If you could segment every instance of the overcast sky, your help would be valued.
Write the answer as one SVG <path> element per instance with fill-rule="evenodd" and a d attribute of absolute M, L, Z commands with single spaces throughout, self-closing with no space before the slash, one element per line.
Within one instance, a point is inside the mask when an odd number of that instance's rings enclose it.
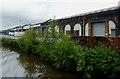
<path fill-rule="evenodd" d="M 0 13 L 1 17 L 0 18 L 0 25 L 0 30 L 2 29 L 6 29 L 17 26 L 18 25 L 37 23 L 43 22 L 49 19 L 53 19 L 55 15 L 56 20 L 58 18 L 62 18 L 67 16 L 71 16 L 73 15 L 82 13 L 92 11 L 101 9 L 111 7 L 118 6 L 118 4 L 119 0 L 1 0 L 0 5 Z"/>

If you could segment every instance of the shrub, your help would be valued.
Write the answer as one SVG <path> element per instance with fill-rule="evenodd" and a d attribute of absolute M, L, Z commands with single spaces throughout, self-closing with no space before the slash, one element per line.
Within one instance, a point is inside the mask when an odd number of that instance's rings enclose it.
<path fill-rule="evenodd" d="M 75 66 L 74 62 L 75 63 L 72 57 L 71 57 L 74 53 L 74 49 L 75 43 L 72 41 L 71 41 L 69 36 L 64 36 L 60 39 L 62 40 L 58 43 L 56 43 L 55 48 L 53 51 L 53 54 L 51 55 L 55 55 L 51 58 L 53 58 L 54 64 L 52 65 L 57 66 L 55 67 L 59 69 L 68 70 L 66 71 L 73 69 L 74 71 L 74 64 Z"/>
<path fill-rule="evenodd" d="M 120 69 L 120 55 L 115 50 L 111 48 L 107 48 L 104 44 L 100 43 L 99 42 L 98 46 L 97 46 L 93 49 L 90 48 L 87 52 L 86 50 L 85 59 L 85 64 L 86 62 L 85 67 L 85 74 L 86 74 L 88 78 L 92 75 L 93 76 L 96 74 L 100 74 L 99 77 L 100 75 L 104 76 L 103 75 L 108 77 L 110 78 L 114 78 L 117 74 L 117 73 Z"/>
<path fill-rule="evenodd" d="M 74 59 L 76 63 L 76 71 L 83 71 L 85 67 L 86 62 L 84 61 L 86 60 L 85 57 L 86 51 L 89 49 L 86 47 L 82 47 L 79 45 L 77 46 L 75 46 L 74 52 L 74 56 L 73 54 L 74 58 L 73 56 Z"/>
<path fill-rule="evenodd" d="M 70 38 L 71 38 L 70 35 L 65 35 L 62 31 L 58 33 L 55 32 L 53 27 L 52 26 L 50 30 L 46 29 L 46 35 L 44 35 L 44 39 L 41 40 L 43 41 L 39 41 L 38 52 L 42 58 L 46 59 L 46 60 L 51 62 L 57 69 L 69 71 L 75 71 L 75 70 L 79 72 L 83 72 L 87 78 L 90 78 L 97 74 L 102 75 L 106 75 L 111 78 L 116 76 L 116 74 L 120 69 L 120 56 L 116 51 L 111 48 L 108 48 L 104 45 L 100 43 L 94 48 L 81 47 L 81 46 L 75 44 Z"/>
<path fill-rule="evenodd" d="M 36 50 L 35 49 L 36 46 L 34 46 L 38 44 L 37 41 L 36 36 L 37 38 L 37 32 L 32 28 L 30 29 L 29 29 L 27 33 L 23 35 L 22 35 L 20 39 L 18 39 L 18 43 L 19 47 L 23 52 L 28 53 L 34 53 L 36 52 L 32 50 Z"/>
<path fill-rule="evenodd" d="M 2 45 L 15 47 L 18 47 L 17 40 L 16 39 L 6 38 L 2 38 Z"/>
<path fill-rule="evenodd" d="M 74 54 L 74 49 L 73 51 L 75 44 L 72 40 L 71 42 L 71 38 L 70 35 L 65 35 L 63 31 L 61 30 L 58 34 L 58 31 L 57 33 L 53 26 L 50 26 L 50 28 L 47 28 L 45 33 L 43 33 L 44 35 L 42 39 L 41 37 L 42 41 L 39 41 L 38 54 L 39 52 L 40 56 L 48 61 L 49 61 L 58 69 L 67 70 L 74 69 L 72 68 L 76 66 L 73 65 L 74 61 L 73 63 L 73 58 L 70 58 L 70 55 L 73 54 Z M 57 26 L 53 23 L 53 22 L 49 24 L 52 25 Z"/>

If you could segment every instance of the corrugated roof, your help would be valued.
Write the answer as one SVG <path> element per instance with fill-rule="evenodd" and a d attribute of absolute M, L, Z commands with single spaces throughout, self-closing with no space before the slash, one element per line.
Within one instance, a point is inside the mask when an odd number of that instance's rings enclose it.
<path fill-rule="evenodd" d="M 79 14 L 75 15 L 69 16 L 62 18 L 56 20 L 64 19 L 73 18 L 74 17 L 86 15 L 97 13 L 108 11 L 120 9 L 120 6 L 117 6 L 113 7 L 102 9 L 89 12 Z"/>

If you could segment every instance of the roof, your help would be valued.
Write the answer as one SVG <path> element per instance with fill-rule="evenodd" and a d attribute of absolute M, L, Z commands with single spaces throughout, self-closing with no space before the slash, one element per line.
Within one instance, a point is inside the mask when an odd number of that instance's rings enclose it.
<path fill-rule="evenodd" d="M 29 26 L 30 25 L 31 26 L 38 25 L 51 21 L 53 19 L 48 19 L 47 21 L 39 23 L 32 24 L 28 24 L 20 25 L 14 27 L 11 29 L 21 28 L 19 27 L 23 28 L 25 26 Z M 46 26 L 41 26 L 44 27 Z"/>
<path fill-rule="evenodd" d="M 37 25 L 45 23 L 51 21 L 53 19 L 48 19 L 47 21 L 39 23 L 33 24 L 30 25 Z"/>
<path fill-rule="evenodd" d="M 120 6 L 116 6 L 114 7 L 113 7 L 102 9 L 89 12 L 79 14 L 71 16 L 69 16 L 62 18 L 56 20 L 58 20 L 71 18 L 79 16 L 81 16 L 93 14 L 103 12 L 115 10 L 119 10 L 120 8 Z"/>
<path fill-rule="evenodd" d="M 37 26 L 33 28 L 45 27 L 49 27 L 51 25 L 44 25 L 42 26 Z"/>

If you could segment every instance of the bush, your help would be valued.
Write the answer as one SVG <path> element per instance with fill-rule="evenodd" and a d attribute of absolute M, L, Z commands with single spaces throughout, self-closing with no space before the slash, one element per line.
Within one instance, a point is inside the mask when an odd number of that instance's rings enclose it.
<path fill-rule="evenodd" d="M 99 74 L 99 76 L 102 75 L 103 77 L 103 75 L 108 77 L 109 78 L 114 78 L 117 74 L 117 73 L 120 69 L 120 55 L 117 53 L 119 52 L 117 52 L 111 48 L 107 48 L 104 44 L 100 43 L 99 42 L 98 46 L 97 46 L 93 49 L 90 48 L 90 49 L 86 51 L 85 58 L 85 64 L 86 62 L 85 67 L 85 73 L 88 78 L 92 75 L 93 76 L 95 76 L 95 74 Z"/>
<path fill-rule="evenodd" d="M 56 66 L 56 68 L 60 69 L 67 70 L 67 71 L 72 69 L 75 70 L 73 69 L 75 64 L 74 63 L 76 62 L 74 62 L 72 57 L 69 57 L 74 54 L 74 49 L 73 51 L 75 44 L 73 41 L 71 41 L 69 36 L 64 36 L 60 39 L 62 40 L 58 43 L 56 43 L 55 48 L 53 51 L 53 55 L 52 53 L 53 57 L 50 58 L 53 58 L 54 64 L 52 65 Z"/>
<path fill-rule="evenodd" d="M 15 47 L 18 47 L 17 40 L 16 39 L 6 38 L 2 38 L 2 45 Z"/>
<path fill-rule="evenodd" d="M 71 41 L 69 33 L 68 35 L 65 35 L 62 30 L 60 33 L 57 33 L 55 32 L 53 27 L 52 26 L 50 30 L 46 29 L 46 36 L 44 33 L 44 39 L 41 40 L 43 41 L 39 41 L 39 44 L 37 53 L 43 58 L 52 63 L 53 63 L 53 67 L 54 65 L 57 69 L 69 71 L 74 71 L 83 72 L 87 78 L 93 78 L 96 74 L 100 76 L 101 74 L 102 76 L 104 75 L 111 78 L 116 76 L 116 74 L 120 69 L 120 56 L 116 51 L 111 48 L 108 48 L 104 45 L 100 43 L 96 47 L 92 49 L 93 48 L 82 47 L 78 45 L 74 45 L 76 44 L 72 41 Z"/>
<path fill-rule="evenodd" d="M 37 41 L 36 36 L 37 38 L 37 32 L 32 28 L 30 29 L 29 29 L 27 33 L 23 35 L 22 35 L 20 39 L 18 39 L 18 43 L 19 47 L 23 52 L 28 53 L 34 53 L 35 55 L 36 45 L 38 44 Z"/>
<path fill-rule="evenodd" d="M 63 31 L 61 30 L 58 34 L 58 31 L 57 33 L 53 26 L 50 26 L 50 28 L 47 28 L 45 33 L 42 34 L 44 35 L 41 41 L 39 41 L 38 53 L 39 53 L 41 57 L 50 62 L 54 64 L 53 65 L 58 69 L 67 70 L 67 71 L 73 69 L 73 67 L 76 67 L 73 65 L 74 61 L 73 63 L 73 58 L 70 58 L 70 55 L 73 54 L 74 54 L 74 49 L 73 51 L 75 44 L 72 40 L 71 42 L 71 39 L 70 35 L 65 35 Z M 52 25 L 57 26 L 53 23 L 53 22 L 49 24 Z"/>
<path fill-rule="evenodd" d="M 79 45 L 77 46 L 75 46 L 74 52 L 74 56 L 73 54 L 74 58 L 73 56 L 74 59 L 76 63 L 76 71 L 83 71 L 85 68 L 85 63 L 86 65 L 85 59 L 86 61 L 85 57 L 86 51 L 89 49 L 86 47 L 82 47 Z"/>

